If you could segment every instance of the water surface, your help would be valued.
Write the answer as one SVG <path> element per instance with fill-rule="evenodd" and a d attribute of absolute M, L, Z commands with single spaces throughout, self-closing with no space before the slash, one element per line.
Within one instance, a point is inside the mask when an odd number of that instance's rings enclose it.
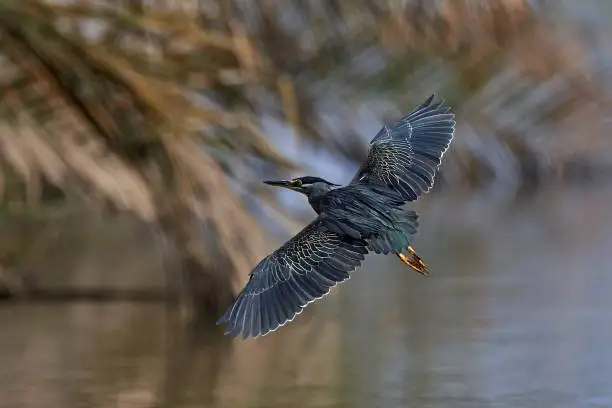
<path fill-rule="evenodd" d="M 88 408 L 105 407 L 268 407 L 414 407 L 418 408 L 467 407 L 612 407 L 612 217 L 612 194 L 600 190 L 560 189 L 547 192 L 514 205 L 471 201 L 435 193 L 421 202 L 422 228 L 415 245 L 434 271 L 428 280 L 406 269 L 395 258 L 374 257 L 333 295 L 315 304 L 295 321 L 277 333 L 250 342 L 230 342 L 208 328 L 187 331 L 180 323 L 175 311 L 158 304 L 94 303 L 3 304 L 0 308 L 0 407 Z"/>

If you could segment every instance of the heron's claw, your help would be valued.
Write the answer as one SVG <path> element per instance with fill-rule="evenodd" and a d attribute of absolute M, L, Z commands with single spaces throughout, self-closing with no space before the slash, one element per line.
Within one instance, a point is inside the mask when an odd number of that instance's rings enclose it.
<path fill-rule="evenodd" d="M 426 265 L 422 260 L 415 252 L 411 246 L 407 246 L 408 256 L 402 253 L 395 253 L 401 261 L 409 266 L 417 272 L 425 276 L 427 276 L 429 273 L 428 269 Z"/>

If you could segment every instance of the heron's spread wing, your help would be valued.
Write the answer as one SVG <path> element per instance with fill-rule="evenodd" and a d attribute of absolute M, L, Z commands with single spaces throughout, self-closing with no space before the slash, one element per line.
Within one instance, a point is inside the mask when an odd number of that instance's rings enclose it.
<path fill-rule="evenodd" d="M 326 225 L 325 216 L 320 216 L 280 248 L 262 260 L 251 273 L 250 280 L 226 313 L 219 321 L 226 323 L 226 333 L 232 333 L 235 337 L 242 332 L 244 338 L 264 335 L 291 320 L 309 303 L 327 294 L 331 287 L 349 278 L 349 273 L 360 265 L 368 251 L 366 241 L 347 237 L 331 231 Z"/>
<path fill-rule="evenodd" d="M 442 106 L 442 101 L 432 104 L 433 94 L 430 98 L 412 112 L 392 125 L 383 127 L 371 142 L 371 147 L 367 159 L 354 178 L 352 183 L 375 184 L 382 184 L 399 192 L 404 200 L 409 201 L 415 200 L 423 193 L 428 191 L 433 185 L 435 175 L 441 162 L 442 156 L 449 146 L 453 136 L 455 124 L 454 115 L 450 112 L 450 108 Z"/>

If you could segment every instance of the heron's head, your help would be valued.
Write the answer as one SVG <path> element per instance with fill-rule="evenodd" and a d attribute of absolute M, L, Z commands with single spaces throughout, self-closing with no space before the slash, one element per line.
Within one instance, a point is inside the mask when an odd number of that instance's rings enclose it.
<path fill-rule="evenodd" d="M 268 181 L 264 181 L 265 184 L 282 187 L 305 194 L 305 195 L 309 196 L 315 193 L 322 193 L 330 191 L 333 186 L 340 186 L 318 177 L 304 176 L 306 177 L 301 177 L 290 180 Z"/>

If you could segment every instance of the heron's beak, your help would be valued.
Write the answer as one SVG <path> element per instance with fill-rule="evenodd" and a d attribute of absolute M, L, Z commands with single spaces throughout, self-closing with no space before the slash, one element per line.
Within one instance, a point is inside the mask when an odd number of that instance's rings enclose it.
<path fill-rule="evenodd" d="M 264 181 L 264 183 L 272 186 L 285 187 L 283 188 L 293 189 L 293 187 L 294 187 L 292 182 L 287 180 L 280 180 L 278 181 Z"/>

